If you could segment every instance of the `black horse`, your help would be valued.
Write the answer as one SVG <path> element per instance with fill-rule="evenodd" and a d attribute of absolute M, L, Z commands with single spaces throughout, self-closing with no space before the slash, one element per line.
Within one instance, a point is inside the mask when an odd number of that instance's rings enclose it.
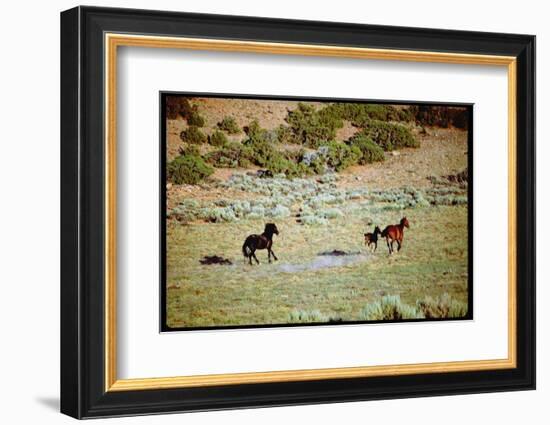
<path fill-rule="evenodd" d="M 377 247 L 378 237 L 378 235 L 382 233 L 379 227 L 377 226 L 376 226 L 373 233 L 366 233 L 364 234 L 365 240 L 365 245 L 368 245 L 372 252 L 376 251 Z M 372 245 L 373 247 L 370 246 Z"/>
<path fill-rule="evenodd" d="M 271 255 L 276 260 L 278 260 L 272 249 L 273 240 L 272 239 L 274 234 L 278 235 L 279 231 L 274 223 L 269 223 L 265 225 L 264 231 L 261 235 L 253 234 L 248 236 L 243 244 L 242 251 L 244 256 L 249 259 L 249 264 L 252 265 L 252 257 L 256 260 L 257 264 L 260 264 L 255 254 L 256 250 L 268 249 L 268 259 L 271 264 Z"/>

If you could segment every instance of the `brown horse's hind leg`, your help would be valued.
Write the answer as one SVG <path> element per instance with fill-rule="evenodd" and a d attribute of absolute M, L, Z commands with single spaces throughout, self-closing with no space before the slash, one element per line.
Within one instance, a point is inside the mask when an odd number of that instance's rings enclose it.
<path fill-rule="evenodd" d="M 392 246 L 390 243 L 390 242 L 389 238 L 386 238 L 386 242 L 388 247 L 389 253 L 390 254 L 392 254 L 393 247 Z M 393 244 L 393 241 L 392 242 Z"/>

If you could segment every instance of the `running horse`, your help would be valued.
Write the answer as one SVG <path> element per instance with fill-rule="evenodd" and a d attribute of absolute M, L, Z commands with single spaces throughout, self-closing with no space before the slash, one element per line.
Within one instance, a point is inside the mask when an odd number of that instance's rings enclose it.
<path fill-rule="evenodd" d="M 404 229 L 405 227 L 409 228 L 409 223 L 406 217 L 403 217 L 398 225 L 389 225 L 382 231 L 381 236 L 385 237 L 387 245 L 389 250 L 389 254 L 392 254 L 394 252 L 393 245 L 394 241 L 397 242 L 397 251 L 400 251 L 403 241 Z"/>
<path fill-rule="evenodd" d="M 268 253 L 268 259 L 271 264 L 271 256 L 277 261 L 278 259 L 275 255 L 272 249 L 273 239 L 274 234 L 278 235 L 279 231 L 274 223 L 266 223 L 264 231 L 261 235 L 253 234 L 248 236 L 243 244 L 242 251 L 244 256 L 249 259 L 249 264 L 252 265 L 252 258 L 254 258 L 258 265 L 260 264 L 255 254 L 255 250 L 260 250 L 267 249 Z"/>
<path fill-rule="evenodd" d="M 369 249 L 370 248 L 372 252 L 375 252 L 377 248 L 378 236 L 378 235 L 382 233 L 379 227 L 377 226 L 376 226 L 373 233 L 366 233 L 364 234 L 365 240 L 365 245 L 367 245 Z M 373 245 L 373 247 L 370 246 Z"/>

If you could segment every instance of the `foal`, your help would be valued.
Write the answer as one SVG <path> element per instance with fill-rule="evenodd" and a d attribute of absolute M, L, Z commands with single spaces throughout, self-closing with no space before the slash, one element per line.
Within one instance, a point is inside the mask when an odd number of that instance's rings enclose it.
<path fill-rule="evenodd" d="M 365 240 L 365 245 L 366 245 L 370 248 L 372 252 L 375 252 L 377 248 L 378 235 L 382 233 L 379 227 L 377 226 L 376 226 L 373 233 L 366 233 L 364 234 Z M 375 246 L 373 247 L 375 248 L 371 248 L 371 245 Z"/>
<path fill-rule="evenodd" d="M 397 250 L 399 251 L 402 245 L 404 230 L 405 227 L 409 228 L 409 223 L 406 217 L 403 217 L 398 225 L 388 225 L 382 232 L 380 236 L 385 237 L 389 251 L 389 255 L 394 252 L 393 247 L 393 241 L 397 242 Z"/>
<path fill-rule="evenodd" d="M 273 239 L 272 239 L 274 234 L 278 235 L 279 231 L 274 223 L 269 223 L 265 225 L 264 231 L 261 235 L 253 234 L 248 236 L 243 244 L 242 251 L 244 256 L 249 259 L 249 264 L 252 265 L 252 256 L 258 264 L 260 264 L 255 254 L 256 250 L 268 249 L 268 259 L 271 264 L 271 255 L 277 262 L 277 258 L 272 250 Z"/>

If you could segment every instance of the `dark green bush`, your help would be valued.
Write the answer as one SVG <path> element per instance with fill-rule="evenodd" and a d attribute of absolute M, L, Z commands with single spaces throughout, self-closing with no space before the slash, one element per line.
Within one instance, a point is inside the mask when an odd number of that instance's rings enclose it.
<path fill-rule="evenodd" d="M 275 155 L 263 166 L 274 174 L 282 173 L 289 177 L 300 177 L 304 175 L 309 173 L 308 168 L 303 164 L 299 164 L 287 159 L 283 156 Z"/>
<path fill-rule="evenodd" d="M 213 168 L 206 164 L 200 156 L 186 154 L 179 156 L 167 164 L 167 172 L 168 180 L 175 184 L 196 184 L 213 173 Z"/>
<path fill-rule="evenodd" d="M 252 152 L 250 159 L 252 163 L 261 167 L 267 167 L 270 163 L 285 159 L 283 154 L 276 149 L 269 143 L 262 139 L 248 139 L 243 142 L 244 146 L 248 147 Z"/>
<path fill-rule="evenodd" d="M 469 123 L 469 114 L 466 108 L 458 108 L 450 110 L 451 118 L 451 124 L 455 127 L 461 129 L 467 130 Z"/>
<path fill-rule="evenodd" d="M 276 130 L 277 138 L 278 142 L 282 144 L 286 144 L 293 143 L 293 133 L 290 127 L 282 125 L 280 125 Z"/>
<path fill-rule="evenodd" d="M 360 150 L 357 146 L 352 146 L 334 141 L 332 141 L 322 146 L 329 148 L 326 156 L 326 161 L 327 165 L 337 171 L 341 171 L 350 166 L 357 164 L 362 155 Z"/>
<path fill-rule="evenodd" d="M 407 108 L 400 109 L 391 105 L 358 103 L 351 103 L 344 102 L 340 103 L 335 103 L 330 105 L 324 109 L 328 115 L 349 121 L 354 125 L 358 127 L 364 127 L 370 120 L 391 121 L 410 121 L 414 118 Z"/>
<path fill-rule="evenodd" d="M 414 114 L 410 107 L 406 107 L 401 109 L 397 109 L 397 117 L 396 121 L 400 121 L 411 122 L 415 121 L 415 119 Z"/>
<path fill-rule="evenodd" d="M 414 105 L 409 108 L 417 124 L 424 126 L 435 126 L 444 128 L 448 128 L 452 126 L 462 129 L 467 129 L 469 120 L 468 109 L 463 107 L 452 107 L 429 105 Z"/>
<path fill-rule="evenodd" d="M 356 147 L 360 150 L 361 156 L 358 160 L 359 164 L 363 165 L 374 162 L 381 161 L 385 161 L 384 151 L 380 146 L 373 142 L 370 138 L 363 135 L 359 135 L 350 139 L 347 143 L 349 146 Z"/>
<path fill-rule="evenodd" d="M 190 126 L 181 132 L 180 135 L 181 140 L 187 143 L 196 144 L 202 144 L 208 141 L 207 137 L 198 127 L 194 126 Z"/>
<path fill-rule="evenodd" d="M 390 123 L 376 120 L 372 120 L 367 123 L 362 131 L 358 135 L 368 137 L 385 151 L 391 151 L 395 149 L 399 149 L 405 147 L 419 147 L 420 145 L 408 128 L 400 124 Z"/>
<path fill-rule="evenodd" d="M 300 162 L 306 150 L 302 149 L 298 149 L 300 150 L 285 150 L 281 151 L 282 155 L 287 159 L 296 163 Z"/>
<path fill-rule="evenodd" d="M 256 119 L 249 124 L 249 125 L 244 127 L 245 134 L 249 137 L 244 143 L 264 143 L 272 145 L 279 142 L 279 137 L 277 129 L 273 130 L 262 129 L 259 123 Z"/>
<path fill-rule="evenodd" d="M 243 129 L 249 140 L 255 141 L 258 140 L 263 140 L 265 134 L 265 130 L 262 129 L 257 119 L 255 119 L 248 125 L 243 128 Z"/>
<path fill-rule="evenodd" d="M 245 128 L 245 132 L 248 137 L 242 145 L 246 150 L 246 157 L 249 162 L 255 165 L 266 169 L 270 171 L 274 174 L 283 173 L 290 177 L 302 176 L 308 172 L 306 165 L 296 163 L 300 153 L 295 153 L 288 151 L 282 152 L 275 147 L 275 142 L 278 140 L 277 135 L 277 130 L 273 131 L 262 129 L 256 119 Z"/>
<path fill-rule="evenodd" d="M 198 112 L 194 110 L 189 114 L 187 118 L 187 122 L 189 126 L 203 127 L 205 124 L 205 120 Z"/>
<path fill-rule="evenodd" d="M 309 169 L 315 174 L 323 174 L 327 171 L 326 162 L 322 157 L 318 157 L 311 161 L 309 165 Z"/>
<path fill-rule="evenodd" d="M 209 138 L 209 143 L 214 146 L 220 147 L 226 145 L 228 142 L 228 140 L 224 133 L 220 131 L 216 131 L 210 135 Z"/>
<path fill-rule="evenodd" d="M 317 113 L 321 125 L 330 129 L 335 130 L 343 127 L 344 123 L 342 117 L 335 111 L 330 108 L 329 106 L 320 109 Z"/>
<path fill-rule="evenodd" d="M 234 143 L 228 143 L 219 150 L 208 153 L 205 157 L 205 160 L 216 167 L 225 168 L 234 168 L 241 167 L 245 168 L 251 165 L 251 159 L 254 155 L 252 149 L 236 142 Z"/>
<path fill-rule="evenodd" d="M 316 111 L 314 106 L 307 104 L 299 103 L 297 108 L 289 112 L 286 120 L 293 136 L 289 139 L 294 143 L 310 147 L 315 148 L 331 140 L 335 137 L 335 132 L 339 122 L 328 113 L 321 114 Z"/>
<path fill-rule="evenodd" d="M 177 119 L 178 115 L 186 119 L 187 119 L 194 110 L 190 103 L 188 99 L 178 96 L 166 96 L 166 114 L 168 119 Z"/>
<path fill-rule="evenodd" d="M 200 150 L 198 146 L 196 145 L 194 145 L 188 144 L 184 146 L 179 148 L 179 154 L 182 155 L 186 155 L 201 156 Z"/>
<path fill-rule="evenodd" d="M 225 131 L 229 134 L 237 134 L 241 132 L 241 129 L 234 118 L 230 116 L 226 116 L 217 125 L 220 130 Z"/>

